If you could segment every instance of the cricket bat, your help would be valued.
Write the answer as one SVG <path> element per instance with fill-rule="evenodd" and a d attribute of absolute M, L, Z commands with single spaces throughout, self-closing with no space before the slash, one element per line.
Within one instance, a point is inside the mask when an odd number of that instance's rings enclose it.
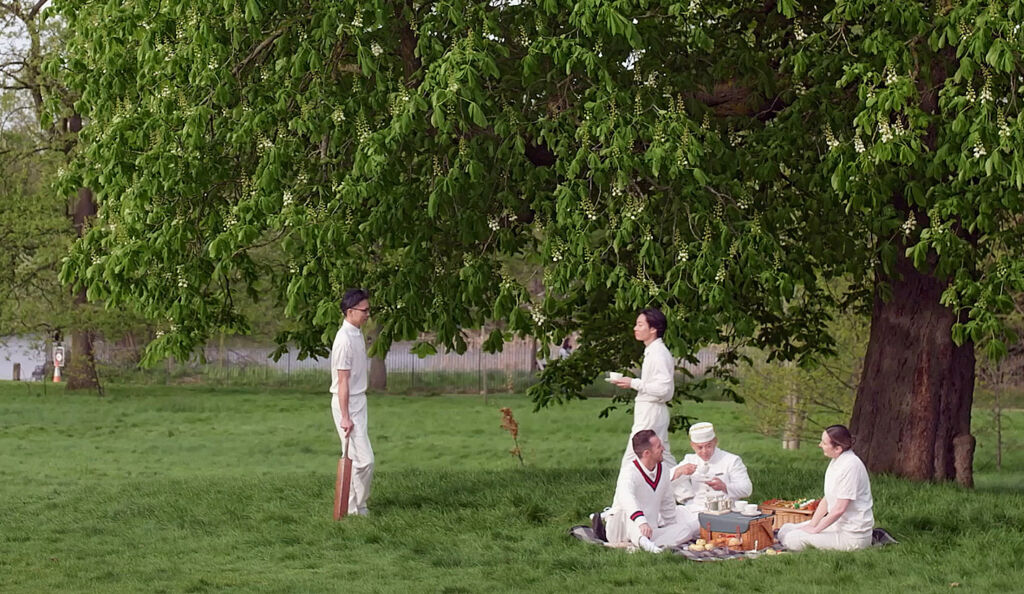
<path fill-rule="evenodd" d="M 343 518 L 347 515 L 349 495 L 351 483 L 352 465 L 352 461 L 349 457 L 348 437 L 346 436 L 346 442 L 342 457 L 339 460 L 336 484 L 336 491 L 334 505 L 334 520 L 339 520 Z"/>

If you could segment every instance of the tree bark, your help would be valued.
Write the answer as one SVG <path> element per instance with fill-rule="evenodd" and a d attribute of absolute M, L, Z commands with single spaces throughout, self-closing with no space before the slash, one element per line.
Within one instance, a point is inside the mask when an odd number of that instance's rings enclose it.
<path fill-rule="evenodd" d="M 72 330 L 70 356 L 68 363 L 66 390 L 96 389 L 100 388 L 96 371 L 93 345 L 94 335 L 91 329 L 78 327 Z M 85 233 L 89 219 L 96 215 L 97 209 L 92 191 L 88 188 L 79 188 L 73 215 L 73 225 L 79 238 Z M 69 131 L 77 135 L 83 126 L 80 114 L 74 114 L 69 121 Z M 75 307 L 84 307 L 87 303 L 86 289 L 82 287 L 76 295 L 74 301 Z"/>
<path fill-rule="evenodd" d="M 368 378 L 368 389 L 382 392 L 387 390 L 387 372 L 385 359 L 381 357 L 374 357 L 370 359 L 370 364 Z M 375 324 L 369 335 L 369 344 L 372 345 L 376 340 L 380 331 L 379 326 Z"/>
<path fill-rule="evenodd" d="M 782 446 L 784 450 L 796 450 L 800 448 L 800 437 L 802 430 L 802 422 L 799 405 L 799 388 L 795 376 L 796 370 L 793 362 L 786 363 L 787 372 L 788 392 L 785 397 L 786 415 L 786 422 L 783 434 Z"/>
<path fill-rule="evenodd" d="M 946 282 L 917 270 L 903 254 L 903 246 L 897 246 L 896 279 L 881 279 L 876 284 L 870 336 L 861 379 L 851 421 L 855 451 L 872 472 L 890 473 L 920 481 L 956 481 L 966 486 L 973 486 L 972 470 L 974 439 L 970 432 L 970 417 L 974 386 L 975 364 L 974 344 L 969 342 L 957 347 L 951 339 L 951 327 L 956 320 L 954 313 L 938 302 Z M 882 299 L 886 283 L 891 289 L 891 299 Z"/>

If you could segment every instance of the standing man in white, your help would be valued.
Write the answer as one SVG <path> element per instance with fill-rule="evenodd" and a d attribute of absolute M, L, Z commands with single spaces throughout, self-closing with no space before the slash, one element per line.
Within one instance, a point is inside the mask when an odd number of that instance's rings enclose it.
<path fill-rule="evenodd" d="M 606 518 L 607 524 L 606 530 L 608 543 L 618 543 L 628 541 L 646 551 L 658 553 L 665 547 L 675 547 L 699 534 L 699 525 L 695 517 L 684 510 L 679 514 L 668 478 L 669 467 L 663 460 L 664 449 L 660 439 L 650 430 L 640 430 L 631 439 L 631 447 L 636 455 L 633 461 L 620 469 L 612 507 Z"/>
<path fill-rule="evenodd" d="M 661 311 L 654 307 L 640 311 L 633 329 L 636 340 L 644 343 L 645 347 L 640 378 L 630 378 L 626 377 L 608 380 L 618 387 L 636 390 L 634 410 L 634 419 L 622 461 L 623 466 L 636 459 L 631 440 L 637 432 L 646 429 L 653 430 L 664 446 L 664 459 L 671 465 L 675 465 L 675 459 L 672 455 L 668 435 L 670 417 L 667 404 L 672 399 L 675 387 L 674 382 L 675 360 L 662 339 L 667 327 L 667 319 Z"/>
<path fill-rule="evenodd" d="M 693 454 L 687 454 L 673 470 L 672 478 L 675 489 L 677 500 L 690 511 L 696 513 L 704 510 L 707 498 L 713 494 L 727 495 L 730 499 L 739 500 L 746 498 L 752 493 L 752 484 L 745 466 L 740 457 L 718 448 L 718 440 L 712 424 L 707 422 L 700 422 L 691 426 L 689 432 Z"/>
<path fill-rule="evenodd" d="M 368 435 L 367 402 L 366 396 L 368 363 L 365 342 L 361 329 L 370 316 L 370 307 L 367 291 L 360 289 L 349 289 L 341 300 L 341 308 L 344 320 L 336 335 L 331 352 L 331 406 L 335 425 L 342 443 L 343 457 L 347 446 L 353 469 L 347 514 L 368 515 L 367 500 L 369 496 L 374 466 L 374 456 Z"/>

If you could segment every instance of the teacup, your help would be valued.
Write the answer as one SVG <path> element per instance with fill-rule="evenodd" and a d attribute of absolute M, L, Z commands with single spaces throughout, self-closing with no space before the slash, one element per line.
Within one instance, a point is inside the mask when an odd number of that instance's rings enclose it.
<path fill-rule="evenodd" d="M 758 508 L 757 504 L 751 504 L 749 503 L 744 506 L 744 513 L 748 515 L 754 515 L 758 514 Z"/>
<path fill-rule="evenodd" d="M 608 379 L 611 380 L 615 380 L 623 378 L 623 374 L 618 372 L 609 372 L 608 375 Z"/>
<path fill-rule="evenodd" d="M 733 507 L 734 511 L 739 512 L 743 512 L 748 504 L 748 501 L 744 500 L 738 500 L 734 502 Z"/>

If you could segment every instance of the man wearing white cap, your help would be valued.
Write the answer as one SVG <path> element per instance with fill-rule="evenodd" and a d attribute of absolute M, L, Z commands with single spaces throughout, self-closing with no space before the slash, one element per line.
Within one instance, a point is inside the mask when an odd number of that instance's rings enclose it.
<path fill-rule="evenodd" d="M 617 481 L 613 505 L 605 514 L 607 542 L 614 544 L 628 542 L 646 551 L 658 553 L 666 547 L 675 547 L 697 536 L 699 532 L 699 526 L 696 516 L 684 509 L 678 509 L 668 477 L 670 466 L 663 460 L 664 446 L 653 430 L 640 430 L 630 440 L 636 458 L 622 467 Z M 597 527 L 601 519 L 591 516 Z"/>
<path fill-rule="evenodd" d="M 708 497 L 713 494 L 724 494 L 735 501 L 748 497 L 752 492 L 752 485 L 745 466 L 739 456 L 717 448 L 718 441 L 712 423 L 702 422 L 691 426 L 689 432 L 693 454 L 687 454 L 680 463 L 673 468 L 672 478 L 677 499 L 685 508 L 693 512 L 703 511 Z"/>

